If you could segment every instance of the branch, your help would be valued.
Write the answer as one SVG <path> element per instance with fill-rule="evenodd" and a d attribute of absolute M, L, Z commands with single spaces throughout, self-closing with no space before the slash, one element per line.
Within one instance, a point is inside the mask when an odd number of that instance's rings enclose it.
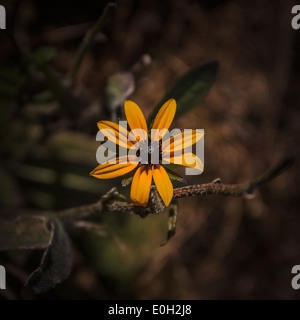
<path fill-rule="evenodd" d="M 104 210 L 104 205 L 109 201 L 115 200 L 124 199 L 124 196 L 123 196 L 118 193 L 116 188 L 112 188 L 108 193 L 102 196 L 100 200 L 96 203 L 88 205 L 66 209 L 56 213 L 56 216 L 62 220 L 74 220 L 85 219 L 93 216 L 103 212 Z"/>
<path fill-rule="evenodd" d="M 110 2 L 106 6 L 103 13 L 99 18 L 94 26 L 88 31 L 87 32 L 82 42 L 79 47 L 74 60 L 67 75 L 67 83 L 71 86 L 75 85 L 74 84 L 76 75 L 78 71 L 82 61 L 86 53 L 94 40 L 95 37 L 99 32 L 102 28 L 107 19 L 112 13 L 113 9 L 117 6 L 115 4 Z"/>
<path fill-rule="evenodd" d="M 136 206 L 129 202 L 127 202 L 124 196 L 118 193 L 117 188 L 112 188 L 108 193 L 101 198 L 99 202 L 89 205 L 67 209 L 56 214 L 61 220 L 72 220 L 85 219 L 97 215 L 106 211 L 135 214 L 145 217 L 150 213 L 158 213 L 164 210 L 166 208 L 161 205 L 157 206 L 157 194 L 154 189 L 148 208 Z M 174 189 L 174 199 L 196 196 L 203 196 L 211 194 L 215 194 L 231 196 L 240 196 L 244 194 L 251 194 L 258 187 L 270 181 L 287 169 L 288 169 L 293 162 L 293 158 L 286 158 L 264 172 L 262 174 L 252 181 L 240 184 L 223 184 L 219 178 L 209 183 L 182 187 Z"/>
<path fill-rule="evenodd" d="M 211 194 L 215 194 L 231 196 L 240 196 L 244 194 L 251 194 L 258 187 L 268 182 L 273 179 L 287 169 L 293 162 L 293 158 L 286 158 L 281 161 L 272 167 L 268 169 L 255 179 L 249 182 L 244 183 L 240 184 L 223 184 L 219 178 L 210 183 L 183 187 L 174 189 L 174 198 L 180 198 L 192 196 L 202 196 Z"/>

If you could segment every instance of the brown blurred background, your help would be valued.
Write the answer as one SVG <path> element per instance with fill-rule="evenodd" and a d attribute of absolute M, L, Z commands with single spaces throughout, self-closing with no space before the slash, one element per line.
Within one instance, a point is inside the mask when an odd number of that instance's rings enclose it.
<path fill-rule="evenodd" d="M 144 219 L 134 216 L 111 213 L 104 214 L 98 219 L 107 231 L 101 236 L 86 232 L 72 234 L 75 253 L 73 270 L 69 279 L 47 293 L 37 296 L 23 285 L 29 274 L 38 264 L 41 252 L 21 251 L 0 253 L 0 263 L 6 266 L 8 274 L 8 289 L 0 297 L 16 299 L 230 299 L 299 299 L 300 292 L 291 288 L 291 268 L 300 262 L 299 164 L 300 110 L 300 30 L 296 31 L 291 28 L 291 9 L 297 2 L 284 0 L 268 1 L 207 0 L 201 1 L 120 0 L 112 17 L 108 20 L 83 61 L 77 77 L 74 92 L 66 97 L 55 96 L 43 82 L 41 72 L 34 69 L 36 61 L 27 60 L 26 54 L 47 46 L 50 55 L 55 52 L 49 66 L 58 79 L 62 80 L 86 31 L 93 26 L 107 4 L 103 1 L 12 0 L 0 2 L 7 9 L 7 31 L 0 30 L 0 61 L 1 203 L 0 217 L 19 215 L 29 211 L 57 210 L 95 202 L 114 185 L 121 189 L 120 179 L 102 181 L 88 176 L 97 164 L 95 156 L 98 144 L 95 139 L 97 121 L 112 118 L 117 115 L 104 103 L 108 78 L 119 72 L 131 72 L 135 80 L 135 89 L 129 98 L 137 103 L 147 115 L 177 78 L 191 68 L 204 61 L 219 60 L 220 68 L 216 81 L 204 102 L 174 123 L 172 127 L 205 129 L 205 170 L 201 176 L 187 177 L 188 184 L 205 183 L 219 177 L 226 183 L 238 183 L 255 177 L 263 170 L 286 155 L 294 155 L 295 163 L 288 171 L 255 192 L 255 198 L 210 196 L 203 198 L 190 198 L 179 201 L 179 215 L 176 235 L 165 247 L 158 246 L 164 240 L 167 227 L 167 214 L 151 215 Z M 30 73 L 35 74 L 35 81 L 29 81 Z M 126 84 L 133 90 L 133 83 Z M 69 105 L 64 110 L 60 105 Z M 128 196 L 129 188 L 123 191 Z"/>

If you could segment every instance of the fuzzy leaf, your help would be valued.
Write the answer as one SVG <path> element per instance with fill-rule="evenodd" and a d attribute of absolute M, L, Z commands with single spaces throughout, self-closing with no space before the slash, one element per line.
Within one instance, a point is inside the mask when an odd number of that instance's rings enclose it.
<path fill-rule="evenodd" d="M 48 224 L 51 234 L 50 240 L 47 248 L 44 252 L 40 265 L 28 278 L 26 285 L 31 287 L 37 295 L 47 291 L 63 281 L 69 276 L 72 266 L 73 254 L 70 240 L 61 222 L 56 219 L 51 219 Z"/>
<path fill-rule="evenodd" d="M 21 216 L 9 221 L 0 221 L 0 251 L 6 250 L 29 249 L 38 249 L 45 248 L 48 246 L 50 238 L 50 233 L 46 227 L 47 218 L 43 216 Z"/>

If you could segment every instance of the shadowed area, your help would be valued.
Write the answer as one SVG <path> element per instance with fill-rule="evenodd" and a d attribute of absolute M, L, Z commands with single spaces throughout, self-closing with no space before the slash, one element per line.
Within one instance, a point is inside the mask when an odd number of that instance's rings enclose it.
<path fill-rule="evenodd" d="M 107 3 L 99 1 L 65 1 L 11 0 L 1 2 L 7 12 L 7 30 L 0 30 L 0 213 L 1 225 L 19 215 L 18 234 L 26 231 L 31 220 L 36 237 L 44 230 L 39 250 L 12 250 L 0 252 L 0 262 L 7 270 L 7 290 L 0 290 L 0 299 L 297 299 L 299 293 L 291 287 L 292 267 L 300 263 L 299 167 L 300 119 L 299 73 L 300 33 L 291 27 L 293 1 L 276 0 L 271 2 L 266 0 L 247 2 L 232 0 L 197 1 L 121 0 L 111 8 L 104 22 L 98 20 Z M 68 233 L 56 234 L 62 227 L 60 222 L 50 223 L 39 218 L 23 218 L 27 214 L 42 214 L 95 203 L 114 186 L 129 200 L 130 186 L 121 187 L 121 178 L 106 180 L 96 179 L 88 174 L 97 166 L 96 153 L 100 143 L 96 141 L 97 121 L 125 119 L 124 100 L 128 99 L 137 103 L 147 118 L 176 81 L 189 70 L 201 64 L 215 60 L 219 62 L 219 72 L 206 98 L 188 111 L 182 109 L 170 128 L 205 129 L 205 158 L 203 175 L 184 177 L 189 185 L 208 183 L 219 177 L 224 184 L 234 184 L 252 180 L 282 158 L 292 156 L 295 160 L 293 166 L 270 182 L 245 197 L 226 197 L 217 195 L 179 199 L 176 234 L 165 246 L 159 247 L 168 230 L 168 213 L 150 214 L 142 220 L 138 215 L 105 212 L 89 221 L 78 221 L 76 226 L 64 225 Z M 46 246 L 51 259 L 68 255 L 57 246 L 62 242 L 73 245 L 73 269 L 68 279 L 49 291 L 38 295 L 24 284 L 39 264 Z M 102 24 L 89 46 L 76 72 L 70 72 L 87 31 L 94 27 L 97 22 Z M 33 238 L 26 238 L 25 248 L 32 246 Z M 180 182 L 174 182 L 174 188 L 185 186 Z M 183 167 L 175 170 L 184 175 Z M 31 278 L 36 284 L 41 278 Z"/>

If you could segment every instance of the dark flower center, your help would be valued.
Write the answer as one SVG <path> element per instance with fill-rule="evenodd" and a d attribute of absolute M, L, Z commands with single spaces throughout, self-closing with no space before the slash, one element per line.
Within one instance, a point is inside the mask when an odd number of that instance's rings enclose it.
<path fill-rule="evenodd" d="M 140 157 L 140 162 L 143 164 L 160 164 L 162 160 L 162 145 L 161 141 L 151 141 L 150 137 L 148 137 L 148 140 L 139 141 L 139 148 L 136 153 L 136 157 Z"/>

